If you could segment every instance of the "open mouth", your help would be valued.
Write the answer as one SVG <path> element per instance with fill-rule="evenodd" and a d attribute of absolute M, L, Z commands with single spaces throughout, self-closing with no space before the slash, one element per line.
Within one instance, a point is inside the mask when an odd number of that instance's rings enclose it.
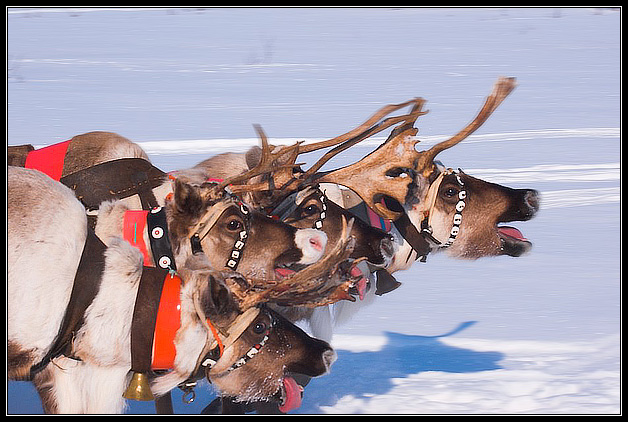
<path fill-rule="evenodd" d="M 364 300 L 364 298 L 369 286 L 368 275 L 368 268 L 366 268 L 366 265 L 362 265 L 358 264 L 351 267 L 349 274 L 355 281 L 353 285 L 349 291 L 350 294 L 358 296 L 360 300 Z M 361 261 L 365 264 L 367 262 Z"/>
<path fill-rule="evenodd" d="M 297 382 L 293 377 L 286 375 L 282 380 L 282 385 L 280 389 L 280 404 L 278 408 L 283 414 L 301 407 L 301 404 L 303 391 L 303 387 L 297 383 Z"/>
<path fill-rule="evenodd" d="M 281 280 L 285 278 L 289 277 L 293 275 L 305 267 L 305 265 L 294 263 L 296 264 L 284 264 L 276 266 L 274 270 L 276 280 Z"/>
<path fill-rule="evenodd" d="M 341 278 L 353 280 L 353 285 L 348 291 L 351 295 L 356 296 L 361 300 L 363 300 L 370 284 L 368 277 L 370 273 L 367 263 L 364 260 L 355 265 L 353 259 L 347 259 L 339 265 L 339 269 L 341 276 Z M 275 280 L 278 281 L 291 277 L 301 270 L 307 267 L 307 265 L 294 263 L 292 264 L 282 264 L 278 265 L 274 268 Z"/>
<path fill-rule="evenodd" d="M 518 257 L 528 252 L 532 248 L 532 243 L 527 239 L 524 236 L 517 228 L 510 226 L 498 226 L 497 231 L 501 241 L 501 247 L 503 254 L 515 257 Z"/>

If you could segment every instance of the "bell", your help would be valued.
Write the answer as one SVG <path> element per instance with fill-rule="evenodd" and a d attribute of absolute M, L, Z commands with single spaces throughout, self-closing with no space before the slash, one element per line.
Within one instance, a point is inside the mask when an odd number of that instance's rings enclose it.
<path fill-rule="evenodd" d="M 155 399 L 150 388 L 148 381 L 148 377 L 144 373 L 134 372 L 131 380 L 128 387 L 123 395 L 124 398 L 132 400 L 145 401 L 150 401 Z"/>

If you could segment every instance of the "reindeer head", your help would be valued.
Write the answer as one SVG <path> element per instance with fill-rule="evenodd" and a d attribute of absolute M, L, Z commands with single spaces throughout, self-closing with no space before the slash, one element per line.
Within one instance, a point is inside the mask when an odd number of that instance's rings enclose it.
<path fill-rule="evenodd" d="M 327 173 L 318 181 L 344 185 L 359 195 L 366 204 L 384 218 L 392 220 L 399 218 L 400 211 L 386 205 L 391 199 L 408 209 L 420 202 L 427 193 L 430 177 L 436 169 L 434 159 L 439 153 L 459 143 L 480 127 L 515 87 L 515 78 L 500 78 L 495 85 L 493 91 L 474 120 L 455 136 L 434 146 L 428 150 L 419 152 L 414 148 L 419 141 L 413 137 L 418 133 L 414 125 L 417 118 L 427 112 L 420 111 L 425 101 L 417 98 L 412 102 L 413 108 L 409 114 L 401 116 L 403 123 L 394 129 L 386 141 L 370 154 L 354 164 Z"/>
<path fill-rule="evenodd" d="M 413 126 L 416 118 L 424 113 L 420 111 L 423 101 L 415 100 L 413 109 L 401 125 L 395 128 L 385 143 L 361 160 L 351 165 L 325 174 L 318 181 L 344 185 L 357 193 L 365 203 L 384 218 L 395 220 L 405 211 L 412 223 L 423 232 L 435 248 L 447 247 L 451 256 L 470 258 L 502 254 L 518 256 L 528 251 L 531 245 L 518 230 L 508 226 L 500 227 L 499 223 L 532 218 L 539 206 L 538 192 L 525 189 L 517 190 L 485 182 L 462 173 L 456 174 L 450 170 L 443 172 L 436 163 L 435 159 L 439 153 L 459 143 L 480 127 L 516 86 L 514 78 L 500 78 L 480 111 L 470 124 L 453 137 L 424 151 L 417 151 L 415 147 L 418 142 L 414 137 L 416 130 Z M 396 256 L 404 256 L 405 264 L 400 264 L 398 258 L 390 270 L 407 268 L 409 252 L 401 249 Z M 461 206 L 466 210 L 461 215 Z"/>
<path fill-rule="evenodd" d="M 488 256 L 506 255 L 516 257 L 520 256 L 530 250 L 531 244 L 518 229 L 501 224 L 513 221 L 525 221 L 533 218 L 539 208 L 539 196 L 537 191 L 530 189 L 514 189 L 485 181 L 469 176 L 460 170 L 442 169 L 432 182 L 425 203 L 408 211 L 408 217 L 428 241 L 433 252 L 444 250 L 452 257 L 458 258 L 473 259 Z M 412 262 L 412 247 L 405 241 L 387 271 L 392 272 L 408 268 Z"/>
<path fill-rule="evenodd" d="M 269 218 L 254 210 L 226 192 L 224 187 L 211 183 L 194 186 L 176 178 L 173 182 L 173 196 L 166 203 L 173 249 L 177 261 L 183 262 L 191 255 L 201 253 L 207 255 L 213 268 L 225 268 L 238 271 L 245 275 L 269 279 L 281 278 L 317 261 L 323 255 L 327 241 L 324 233 L 312 229 L 300 230 Z"/>
<path fill-rule="evenodd" d="M 287 147 L 273 147 L 269 145 L 267 137 L 260 126 L 255 126 L 263 146 L 251 148 L 244 156 L 238 158 L 224 155 L 211 158 L 198 164 L 193 170 L 202 172 L 206 178 L 220 170 L 215 168 L 215 162 L 230 161 L 240 172 L 243 168 L 251 170 L 262 166 L 270 170 L 268 173 L 252 177 L 246 185 L 230 186 L 231 191 L 236 192 L 246 199 L 249 204 L 278 220 L 300 229 L 315 228 L 327 234 L 328 243 L 334 244 L 340 240 L 343 222 L 354 218 L 352 214 L 327 198 L 326 194 L 319 187 L 317 183 L 308 183 L 308 178 L 303 171 L 297 169 L 296 158 L 301 152 L 302 145 L 298 143 Z M 389 264 L 395 251 L 395 245 L 390 235 L 359 220 L 354 220 L 351 234 L 355 239 L 351 259 L 365 258 L 370 267 L 384 267 Z M 367 278 L 363 276 L 356 285 L 358 294 L 366 288 Z M 315 150 L 310 146 L 305 148 L 305 153 Z M 361 271 L 354 267 L 354 275 Z M 197 174 L 193 173 L 194 177 L 198 178 Z"/>
<path fill-rule="evenodd" d="M 182 293 L 182 331 L 199 323 L 205 327 L 206 341 L 198 357 L 195 371 L 203 369 L 206 377 L 224 394 L 242 401 L 279 399 L 280 403 L 300 401 L 300 392 L 292 376 L 301 375 L 313 377 L 326 373 L 335 359 L 335 352 L 327 343 L 310 337 L 297 327 L 266 307 L 261 303 L 287 297 L 284 291 L 273 292 L 279 294 L 250 295 L 245 299 L 232 293 L 243 283 L 255 284 L 232 272 L 218 272 L 208 269 L 204 258 L 194 257 L 197 262 L 187 262 L 181 273 L 185 283 Z M 321 299 L 333 301 L 334 294 L 332 289 L 326 292 L 294 291 L 287 293 L 288 297 L 302 303 L 313 304 Z M 257 283 L 257 292 L 275 287 L 267 283 L 264 287 Z M 179 340 L 185 339 L 183 332 L 176 334 Z M 177 345 L 177 353 L 185 348 Z"/>

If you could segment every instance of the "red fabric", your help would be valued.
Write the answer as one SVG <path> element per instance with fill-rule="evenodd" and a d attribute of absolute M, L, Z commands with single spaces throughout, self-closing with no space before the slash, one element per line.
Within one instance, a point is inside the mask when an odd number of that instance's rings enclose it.
<path fill-rule="evenodd" d="M 377 214 L 369 207 L 367 205 L 367 212 L 370 222 L 373 227 L 379 228 L 389 233 L 391 229 L 391 221 L 382 218 Z"/>
<path fill-rule="evenodd" d="M 180 300 L 181 280 L 178 276 L 168 274 L 165 279 L 157 315 L 153 345 L 152 370 L 158 370 L 173 369 L 176 355 L 176 350 L 174 341 L 177 330 L 180 328 L 181 315 L 181 304 Z"/>
<path fill-rule="evenodd" d="M 176 275 L 167 274 L 165 278 L 156 319 L 152 355 L 152 370 L 165 370 L 173 368 L 176 352 L 174 341 L 176 333 L 180 326 L 180 315 L 181 305 L 180 301 L 181 279 Z M 148 210 L 127 210 L 124 215 L 123 224 L 123 238 L 143 252 L 145 266 L 153 266 L 152 260 L 143 237 Z"/>
<path fill-rule="evenodd" d="M 148 251 L 143 236 L 144 230 L 146 226 L 146 220 L 149 210 L 127 210 L 124 215 L 123 224 L 123 238 L 140 250 L 144 257 L 144 265 L 148 266 L 152 266 L 152 261 L 151 256 Z"/>
<path fill-rule="evenodd" d="M 39 170 L 55 180 L 60 180 L 63 173 L 64 159 L 71 139 L 67 141 L 52 145 L 32 151 L 27 156 L 25 166 L 27 168 Z"/>

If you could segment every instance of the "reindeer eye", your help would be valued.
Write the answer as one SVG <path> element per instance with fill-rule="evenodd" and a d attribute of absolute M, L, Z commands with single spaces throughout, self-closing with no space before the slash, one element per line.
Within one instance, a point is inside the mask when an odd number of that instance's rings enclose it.
<path fill-rule="evenodd" d="M 319 207 L 315 204 L 311 204 L 303 209 L 302 213 L 307 216 L 310 216 L 315 214 L 319 212 Z"/>
<path fill-rule="evenodd" d="M 242 226 L 242 223 L 237 219 L 231 219 L 227 224 L 227 229 L 231 231 L 237 231 L 241 230 Z"/>
<path fill-rule="evenodd" d="M 267 325 L 263 322 L 257 322 L 253 327 L 253 332 L 256 334 L 261 334 L 265 332 L 267 328 Z"/>
<path fill-rule="evenodd" d="M 457 195 L 459 190 L 453 187 L 449 187 L 445 189 L 443 193 L 447 198 L 451 198 Z"/>

